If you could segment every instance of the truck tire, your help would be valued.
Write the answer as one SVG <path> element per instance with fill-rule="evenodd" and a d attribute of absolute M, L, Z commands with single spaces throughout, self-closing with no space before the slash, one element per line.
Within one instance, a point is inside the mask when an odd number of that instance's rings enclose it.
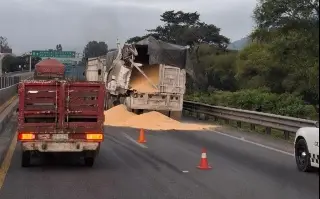
<path fill-rule="evenodd" d="M 169 117 L 172 119 L 179 121 L 181 120 L 182 115 L 182 111 L 170 111 L 169 113 Z"/>
<path fill-rule="evenodd" d="M 24 151 L 22 152 L 21 161 L 21 166 L 24 167 L 29 167 L 31 163 L 31 152 L 29 151 Z"/>
<path fill-rule="evenodd" d="M 104 109 L 105 111 L 108 110 L 107 104 L 108 104 L 106 99 L 105 101 L 104 99 Z"/>
<path fill-rule="evenodd" d="M 113 101 L 110 99 L 108 99 L 106 104 L 107 110 L 111 109 L 113 106 Z"/>
<path fill-rule="evenodd" d="M 84 158 L 85 166 L 92 167 L 94 163 L 95 158 L 93 157 L 86 157 Z"/>
<path fill-rule="evenodd" d="M 299 171 L 305 172 L 309 172 L 312 168 L 310 159 L 310 155 L 308 149 L 307 143 L 306 143 L 305 139 L 300 139 L 296 142 L 295 147 L 295 154 L 296 164 Z"/>

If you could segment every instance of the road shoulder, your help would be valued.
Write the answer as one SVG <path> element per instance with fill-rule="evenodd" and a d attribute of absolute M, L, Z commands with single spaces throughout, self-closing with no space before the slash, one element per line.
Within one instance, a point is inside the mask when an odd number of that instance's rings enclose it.
<path fill-rule="evenodd" d="M 292 154 L 294 153 L 294 149 L 292 141 L 278 138 L 262 133 L 258 132 L 251 132 L 243 129 L 237 128 L 230 126 L 215 124 L 216 123 L 200 120 L 196 120 L 193 118 L 187 118 L 182 122 L 210 125 L 211 123 L 212 127 L 212 128 L 208 129 L 211 130 L 214 134 L 214 131 L 225 134 L 229 135 L 252 142 L 262 145 L 263 145 Z"/>

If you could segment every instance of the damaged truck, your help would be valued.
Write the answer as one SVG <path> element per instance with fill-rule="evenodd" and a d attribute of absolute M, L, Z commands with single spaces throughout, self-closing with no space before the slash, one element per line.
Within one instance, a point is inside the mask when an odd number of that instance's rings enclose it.
<path fill-rule="evenodd" d="M 124 44 L 122 48 L 118 42 L 118 49 L 108 53 L 104 56 L 89 59 L 87 65 L 89 71 L 96 71 L 97 78 L 92 78 L 103 80 L 106 84 L 107 92 L 107 96 L 104 108 L 108 109 L 119 104 L 125 104 L 129 110 L 138 114 L 149 111 L 158 111 L 174 119 L 179 120 L 181 116 L 184 95 L 186 88 L 186 74 L 193 76 L 193 69 L 189 59 L 189 51 L 188 47 L 167 43 L 156 39 L 152 37 L 147 38 L 134 44 Z"/>

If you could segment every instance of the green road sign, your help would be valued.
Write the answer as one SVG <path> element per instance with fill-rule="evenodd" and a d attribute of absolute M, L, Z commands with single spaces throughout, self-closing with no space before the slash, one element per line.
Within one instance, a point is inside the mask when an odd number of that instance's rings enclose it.
<path fill-rule="evenodd" d="M 76 52 L 74 51 L 54 51 L 56 50 L 50 51 L 45 51 L 35 50 L 31 52 L 33 57 L 38 57 L 45 58 L 43 57 L 52 58 L 75 58 Z"/>

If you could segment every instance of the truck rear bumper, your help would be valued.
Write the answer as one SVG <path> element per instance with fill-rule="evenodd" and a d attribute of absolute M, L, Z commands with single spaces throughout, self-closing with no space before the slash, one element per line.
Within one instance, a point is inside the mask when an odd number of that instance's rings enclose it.
<path fill-rule="evenodd" d="M 23 142 L 21 143 L 22 147 L 22 151 L 30 151 L 49 152 L 75 152 L 90 151 L 94 151 L 98 149 L 100 144 L 101 143 L 95 142 Z"/>

